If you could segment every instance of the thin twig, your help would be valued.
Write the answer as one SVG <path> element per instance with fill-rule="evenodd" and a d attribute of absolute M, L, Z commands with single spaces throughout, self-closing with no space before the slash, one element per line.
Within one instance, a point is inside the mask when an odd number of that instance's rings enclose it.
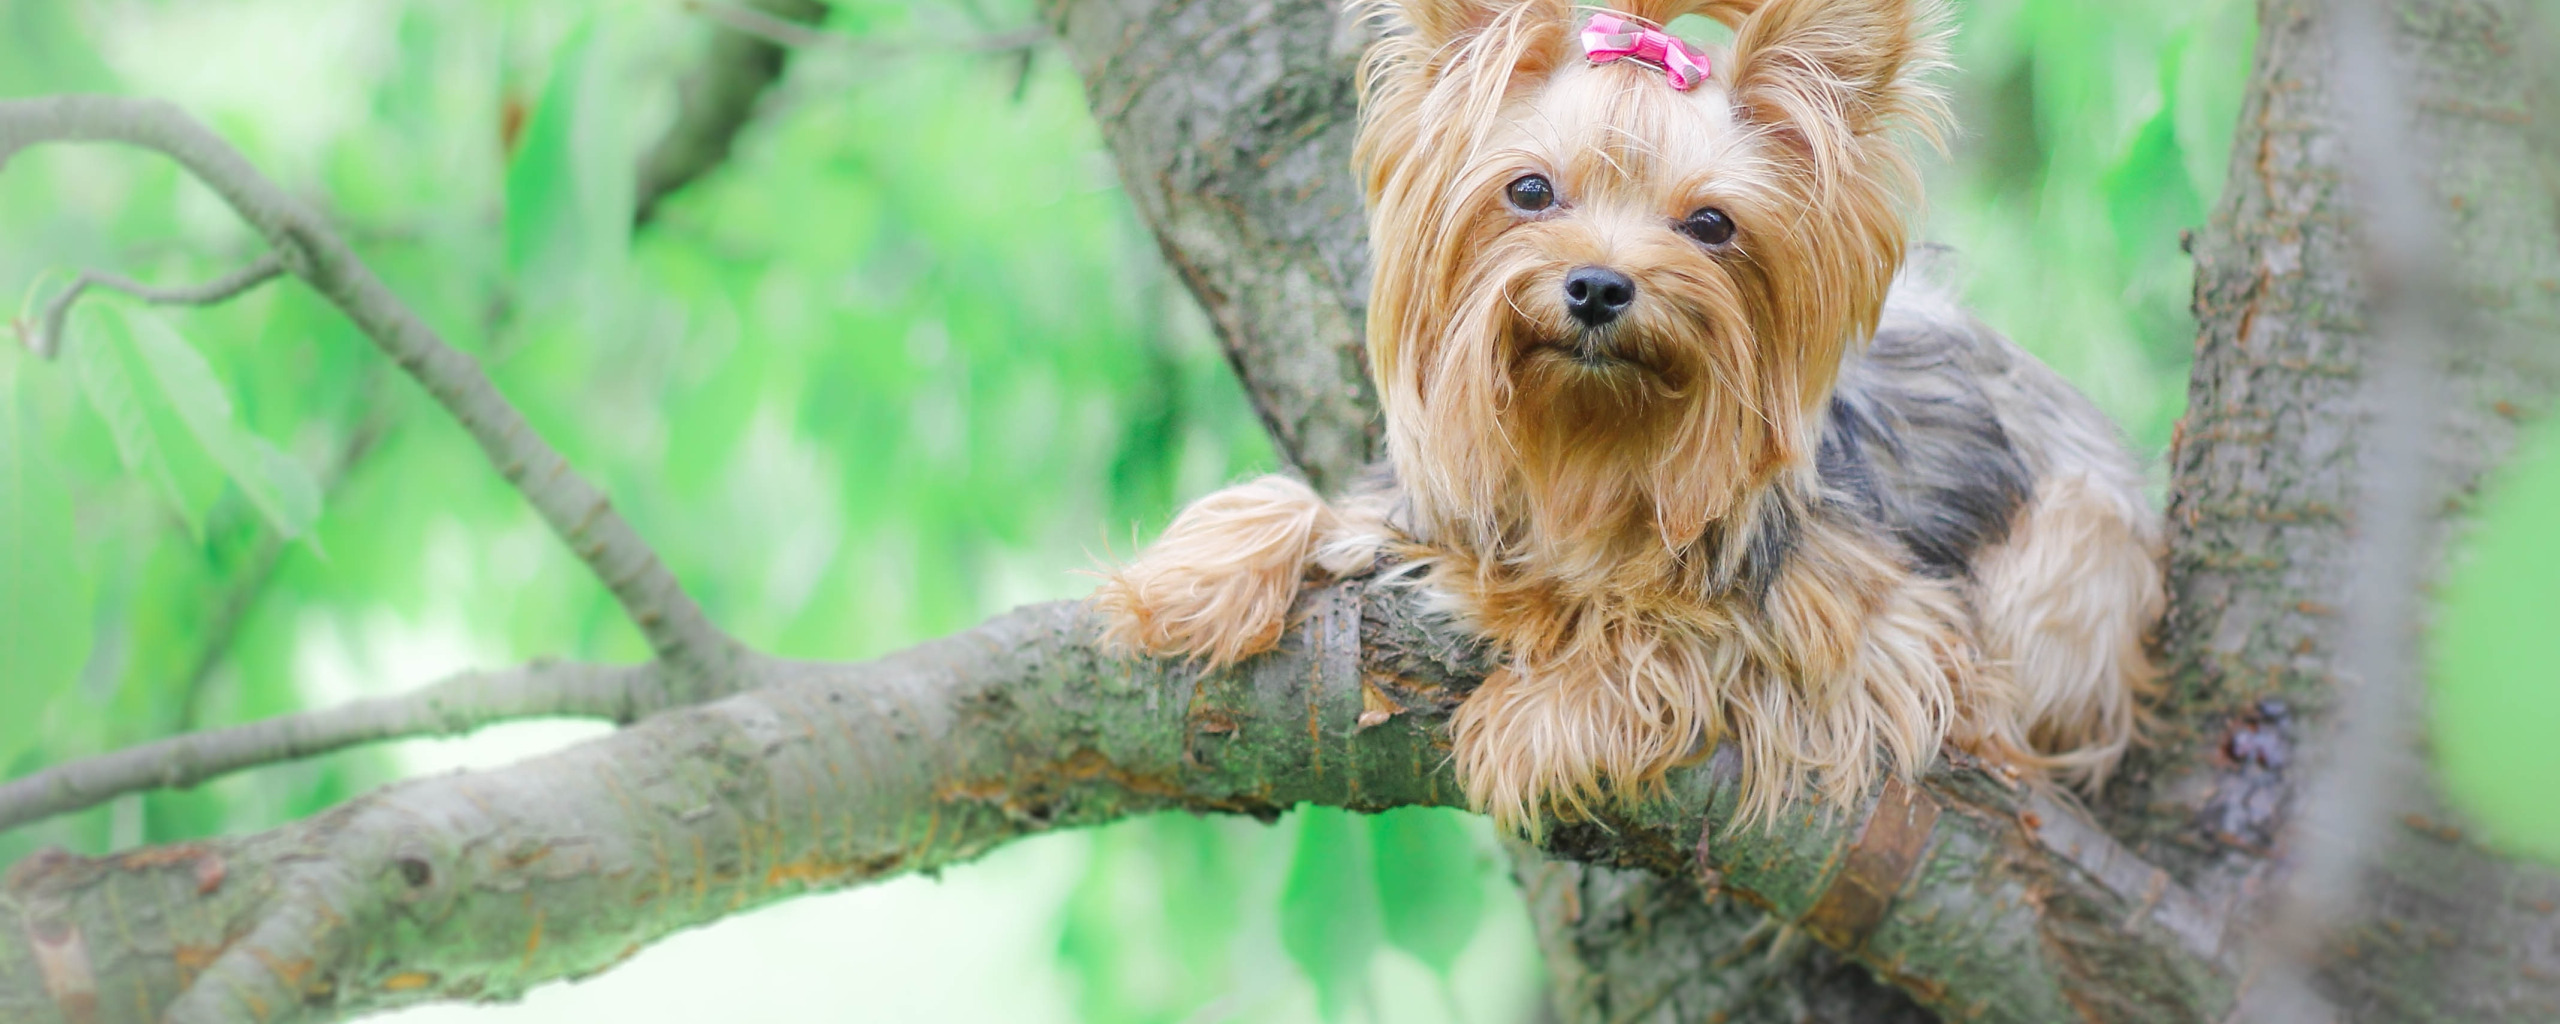
<path fill-rule="evenodd" d="M 503 721 L 543 717 L 583 717 L 628 722 L 681 699 L 684 690 L 655 665 L 613 666 L 566 663 L 536 663 L 508 671 L 463 673 L 406 694 L 372 699 L 220 729 L 186 734 L 59 765 L 0 785 L 0 831 L 95 805 L 124 794 L 156 788 L 185 788 L 234 771 L 311 757 L 360 744 L 394 739 L 459 735 Z"/>
<path fill-rule="evenodd" d="M 751 7 L 703 0 L 686 0 L 683 6 L 733 31 L 783 48 L 820 48 L 838 46 L 848 41 L 848 37 L 813 28 L 806 24 Z"/>
<path fill-rule="evenodd" d="M 31 334 L 24 341 L 40 358 L 51 359 L 59 353 L 68 314 L 78 299 L 91 287 L 118 291 L 157 305 L 207 306 L 222 303 L 284 274 L 283 260 L 271 250 L 247 266 L 206 283 L 189 287 L 164 287 L 149 285 L 111 272 L 96 270 L 83 271 L 71 284 L 47 303 Z"/>
<path fill-rule="evenodd" d="M 1049 31 L 1037 27 L 970 36 L 953 42 L 871 40 L 815 28 L 829 9 L 817 0 L 745 0 L 739 3 L 686 0 L 683 6 L 720 27 L 701 59 L 679 82 L 677 118 L 643 157 L 639 169 L 634 224 L 649 225 L 667 197 L 704 176 L 728 158 L 737 139 L 751 119 L 787 103 L 774 92 L 794 52 L 807 52 L 851 56 L 864 63 L 927 51 L 1014 55 L 1012 73 L 1017 100 L 1027 81 L 1034 49 L 1049 38 Z"/>
<path fill-rule="evenodd" d="M 282 265 L 340 308 L 383 352 L 413 377 L 471 433 L 489 459 L 612 593 L 657 653 L 709 696 L 741 655 L 741 647 L 709 621 L 648 546 L 590 482 L 578 475 L 495 388 L 476 359 L 452 347 L 391 292 L 332 229 L 257 171 L 239 152 L 179 108 L 161 101 L 107 96 L 61 96 L 0 102 L 0 165 L 30 144 L 66 141 L 118 142 L 168 155 L 211 188 L 269 241 Z"/>
<path fill-rule="evenodd" d="M 732 29 L 712 33 L 698 62 L 677 81 L 678 116 L 641 159 L 634 208 L 634 225 L 648 225 L 663 200 L 705 175 L 725 161 L 766 94 L 783 75 L 792 56 L 792 48 L 762 35 Z M 747 0 L 752 6 L 736 10 L 804 31 L 824 18 L 829 8 L 819 0 Z"/>
<path fill-rule="evenodd" d="M 732 30 L 789 48 L 841 50 L 868 56 L 886 56 L 929 49 L 983 53 L 994 53 L 1027 49 L 1045 42 L 1051 36 L 1045 28 L 1029 28 L 977 35 L 954 43 L 942 41 L 883 42 L 815 29 L 748 7 L 708 0 L 687 0 L 685 6 Z"/>

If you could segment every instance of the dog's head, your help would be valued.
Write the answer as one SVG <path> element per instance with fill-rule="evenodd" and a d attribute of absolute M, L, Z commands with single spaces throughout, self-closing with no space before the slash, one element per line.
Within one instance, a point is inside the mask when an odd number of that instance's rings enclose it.
<path fill-rule="evenodd" d="M 1744 496 L 1810 461 L 1816 413 L 1848 348 L 1871 333 L 1903 253 L 1915 180 L 1905 148 L 1934 129 L 1940 101 L 1919 77 L 1940 62 L 1931 0 L 1622 0 L 1610 13 L 1553 0 L 1367 0 L 1382 33 L 1365 65 L 1359 158 L 1370 202 L 1375 278 L 1368 339 L 1398 471 L 1424 519 L 1495 544 L 1556 550 L 1599 535 L 1676 550 L 1696 540 Z M 1592 17 L 1624 18 L 1627 31 L 1653 29 L 1686 13 L 1703 13 L 1734 28 L 1731 52 L 1696 50 L 1706 74 L 1681 89 L 1659 60 L 1594 54 L 1584 40 Z"/>

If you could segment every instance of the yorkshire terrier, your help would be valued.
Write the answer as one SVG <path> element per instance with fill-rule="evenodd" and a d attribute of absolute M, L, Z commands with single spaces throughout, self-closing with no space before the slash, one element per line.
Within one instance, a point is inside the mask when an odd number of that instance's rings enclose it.
<path fill-rule="evenodd" d="M 1385 414 L 1389 473 L 1330 504 L 1294 479 L 1271 475 L 1200 499 L 1095 595 L 1115 643 L 1223 666 L 1274 646 L 1301 585 L 1395 563 L 1499 649 L 1504 662 L 1454 712 L 1451 753 L 1470 804 L 1513 829 L 1649 793 L 1672 766 L 1729 743 L 1741 754 L 1744 817 L 1764 819 L 1800 791 L 1845 807 L 1886 771 L 1909 778 L 1946 744 L 2045 777 L 2097 785 L 2130 744 L 2152 675 L 2142 637 L 2161 612 L 2160 531 L 2134 460 L 2109 422 L 2055 374 L 1903 270 L 1918 187 L 1911 150 L 1935 141 L 1944 103 L 1925 78 L 1944 65 L 1935 0 L 1623 0 L 1606 12 L 1551 0 L 1361 0 L 1380 32 L 1364 63 L 1357 161 L 1368 199 L 1375 269 L 1366 348 Z M 1733 29 L 1729 49 L 1686 43 L 1662 25 L 1696 12 Z"/>

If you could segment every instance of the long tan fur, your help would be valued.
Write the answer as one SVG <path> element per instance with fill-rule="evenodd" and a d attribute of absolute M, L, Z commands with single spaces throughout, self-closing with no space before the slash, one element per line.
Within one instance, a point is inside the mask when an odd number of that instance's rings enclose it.
<path fill-rule="evenodd" d="M 1813 463 L 1839 369 L 1876 330 L 1903 256 L 1917 187 L 1908 148 L 1934 138 L 1943 104 L 1924 78 L 1942 62 L 1935 6 L 1910 0 L 1624 0 L 1618 10 L 1658 24 L 1694 11 L 1736 27 L 1707 84 L 1683 94 L 1637 63 L 1591 64 L 1573 37 L 1585 11 L 1555 0 L 1364 0 L 1381 33 L 1365 64 L 1357 165 L 1370 197 L 1374 270 L 1368 352 L 1384 408 L 1395 487 L 1329 507 L 1301 484 L 1270 477 L 1201 500 L 1096 597 L 1129 647 L 1230 663 L 1275 643 L 1291 597 L 1306 575 L 1357 571 L 1394 544 L 1509 661 L 1453 717 L 1453 756 L 1472 805 L 1515 827 L 1647 792 L 1678 761 L 1727 742 L 1743 753 L 1745 807 L 1763 817 L 1803 787 L 1844 804 L 1884 771 L 1915 773 L 1949 740 L 2001 760 L 2103 773 L 2132 733 L 2130 688 L 2141 680 L 2141 594 L 2084 613 L 2012 607 L 2075 584 L 2053 564 L 2094 531 L 2116 531 L 2111 582 L 2140 591 L 2147 514 L 2052 483 L 1992 561 L 1995 586 L 1921 574 L 1890 540 L 1827 519 Z M 1559 282 L 1577 266 L 1624 270 L 1645 296 L 1605 336 L 1607 359 L 1576 355 Z M 1725 210 L 1740 227 L 1730 246 L 1706 247 L 1675 228 L 1701 206 Z M 1552 178 L 1560 206 L 1530 215 L 1505 204 L 1505 184 L 1531 172 Z M 1785 535 L 1784 563 L 1755 569 L 1753 538 Z"/>

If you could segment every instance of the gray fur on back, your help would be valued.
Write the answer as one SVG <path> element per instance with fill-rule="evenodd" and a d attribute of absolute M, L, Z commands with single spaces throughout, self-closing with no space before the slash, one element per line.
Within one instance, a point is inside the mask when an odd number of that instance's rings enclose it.
<path fill-rule="evenodd" d="M 1949 261 L 1942 250 L 1924 249 L 1893 290 L 1876 336 L 1866 350 L 1845 361 L 1829 407 L 1817 464 L 1826 508 L 1862 518 L 1898 538 L 1921 571 L 1940 576 L 1962 575 L 1979 551 L 2000 542 L 2041 481 L 2064 472 L 2098 476 L 2115 493 L 2139 497 L 2140 473 L 2111 422 L 2055 372 L 1962 309 L 1941 277 Z"/>

